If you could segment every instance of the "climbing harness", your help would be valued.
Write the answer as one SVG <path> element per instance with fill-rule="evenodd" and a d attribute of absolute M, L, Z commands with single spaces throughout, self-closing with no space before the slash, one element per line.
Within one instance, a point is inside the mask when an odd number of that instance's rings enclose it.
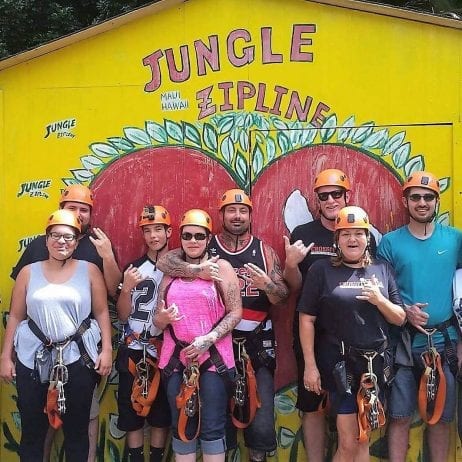
<path fill-rule="evenodd" d="M 245 338 L 237 338 L 233 340 L 237 347 L 236 369 L 237 377 L 235 384 L 234 392 L 230 403 L 232 419 L 233 424 L 238 428 L 247 428 L 253 420 L 255 416 L 257 409 L 261 407 L 261 402 L 258 393 L 255 373 L 248 355 L 245 348 Z"/>
<path fill-rule="evenodd" d="M 425 329 L 427 337 L 427 350 L 420 355 L 424 366 L 424 370 L 420 379 L 418 399 L 419 409 L 420 414 L 423 420 L 430 425 L 437 423 L 440 419 L 443 412 L 446 396 L 446 379 L 444 374 L 440 355 L 434 346 L 432 336 L 439 329 L 434 328 L 430 329 Z"/>
<path fill-rule="evenodd" d="M 66 399 L 64 391 L 64 387 L 67 383 L 69 378 L 68 370 L 63 360 L 63 350 L 70 344 L 71 340 L 66 340 L 66 341 L 55 343 L 54 347 L 57 353 L 55 363 L 51 372 L 49 388 L 48 388 L 46 405 L 44 411 L 48 416 L 49 424 L 55 429 L 59 429 L 63 423 L 61 417 L 66 411 Z"/>
<path fill-rule="evenodd" d="M 139 341 L 138 342 L 142 347 L 142 357 L 136 364 L 130 357 L 128 360 L 128 369 L 134 378 L 131 396 L 132 407 L 139 416 L 144 417 L 148 415 L 159 390 L 160 380 L 160 372 L 157 366 L 157 361 L 148 356 L 147 352 L 148 346 L 152 343 L 145 325 L 142 332 L 137 337 L 135 333 L 130 334 Z M 126 342 L 131 344 L 131 340 L 127 335 Z"/>
<path fill-rule="evenodd" d="M 386 422 L 384 409 L 379 397 L 379 388 L 376 376 L 373 371 L 373 360 L 378 355 L 378 351 L 366 351 L 361 354 L 367 361 L 367 373 L 362 373 L 357 394 L 358 416 L 359 433 L 358 440 L 361 443 L 367 442 L 369 437 L 369 433 L 374 430 L 384 426 Z"/>
<path fill-rule="evenodd" d="M 183 372 L 183 381 L 180 388 L 180 391 L 176 398 L 176 405 L 179 410 L 178 425 L 178 437 L 184 442 L 188 442 L 197 438 L 200 432 L 200 405 L 199 384 L 200 372 L 198 362 L 192 362 L 186 366 Z M 188 439 L 187 431 L 191 426 L 196 427 L 192 437 Z"/>

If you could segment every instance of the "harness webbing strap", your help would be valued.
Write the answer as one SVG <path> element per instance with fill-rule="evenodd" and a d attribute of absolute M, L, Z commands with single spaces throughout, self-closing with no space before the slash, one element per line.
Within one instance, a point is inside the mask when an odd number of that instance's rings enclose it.
<path fill-rule="evenodd" d="M 425 368 L 420 380 L 418 398 L 419 412 L 423 420 L 430 425 L 436 424 L 441 418 L 444 408 L 446 397 L 446 378 L 443 371 L 440 354 L 434 349 L 421 354 L 425 365 Z M 434 402 L 433 414 L 429 416 L 429 402 Z M 429 396 L 429 390 L 433 390 L 434 395 Z"/>
<path fill-rule="evenodd" d="M 149 413 L 153 403 L 154 402 L 158 392 L 160 383 L 160 372 L 155 361 L 150 358 L 146 358 L 146 363 L 148 378 L 148 385 L 147 383 L 148 393 L 146 397 L 143 396 L 143 391 L 145 386 L 143 379 L 140 375 L 135 363 L 130 357 L 128 367 L 130 372 L 134 377 L 131 396 L 132 407 L 139 416 L 146 417 Z"/>
<path fill-rule="evenodd" d="M 63 423 L 58 410 L 58 390 L 56 387 L 56 382 L 50 381 L 49 387 L 47 393 L 47 397 L 46 404 L 43 412 L 47 414 L 49 423 L 51 427 L 57 430 L 61 427 Z"/>
<path fill-rule="evenodd" d="M 357 399 L 358 411 L 357 415 L 359 431 L 358 442 L 363 443 L 368 441 L 370 432 L 385 425 L 386 421 L 385 413 L 381 402 L 379 398 L 378 393 L 375 375 L 373 380 L 371 373 L 365 373 L 361 376 L 359 389 L 357 393 Z"/>
<path fill-rule="evenodd" d="M 200 374 L 198 366 L 187 367 L 188 375 L 184 374 L 184 378 L 180 388 L 180 391 L 176 398 L 176 405 L 179 410 L 177 429 L 179 438 L 184 442 L 189 442 L 197 438 L 200 432 L 201 410 L 199 392 L 199 378 Z M 192 437 L 188 438 L 186 433 L 187 433 L 188 424 L 191 418 L 196 418 L 196 429 Z"/>
<path fill-rule="evenodd" d="M 87 367 L 93 369 L 95 365 L 85 348 L 82 337 L 83 333 L 91 327 L 91 321 L 89 317 L 86 317 L 82 322 L 76 331 L 68 340 L 75 341 L 77 345 L 82 359 Z M 53 343 L 50 338 L 45 335 L 34 321 L 30 317 L 28 320 L 28 325 L 30 329 L 38 339 L 42 342 L 44 346 L 50 349 L 53 348 Z"/>
<path fill-rule="evenodd" d="M 248 401 L 248 416 L 247 420 L 244 420 L 244 413 L 242 407 L 236 402 L 236 398 L 234 395 L 231 399 L 230 407 L 232 417 L 232 421 L 235 426 L 240 429 L 243 429 L 248 427 L 255 417 L 257 409 L 261 407 L 261 401 L 258 394 L 257 384 L 254 370 L 251 363 L 250 358 L 245 358 L 245 392 L 246 394 L 245 401 Z"/>

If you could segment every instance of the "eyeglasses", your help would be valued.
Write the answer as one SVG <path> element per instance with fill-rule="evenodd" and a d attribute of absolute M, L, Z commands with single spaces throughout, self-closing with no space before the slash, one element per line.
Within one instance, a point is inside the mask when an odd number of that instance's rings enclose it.
<path fill-rule="evenodd" d="M 340 199 L 343 195 L 344 197 L 344 191 L 342 190 L 333 190 L 335 191 L 322 192 L 317 194 L 319 200 L 325 202 L 323 201 L 327 201 L 330 195 L 333 199 Z"/>
<path fill-rule="evenodd" d="M 202 241 L 206 239 L 207 237 L 207 235 L 203 233 L 194 233 L 184 232 L 186 233 L 182 233 L 181 236 L 182 239 L 187 241 L 192 240 L 193 237 L 196 241 Z"/>
<path fill-rule="evenodd" d="M 71 242 L 76 239 L 76 235 L 72 234 L 61 234 L 56 232 L 52 232 L 48 234 L 54 241 L 58 241 L 62 238 L 63 238 L 65 242 Z"/>
<path fill-rule="evenodd" d="M 428 193 L 424 194 L 420 194 L 414 193 L 416 194 L 411 194 L 408 196 L 410 200 L 414 202 L 418 202 L 422 199 L 424 199 L 425 202 L 433 202 L 431 201 L 435 200 L 436 196 L 435 194 Z"/>

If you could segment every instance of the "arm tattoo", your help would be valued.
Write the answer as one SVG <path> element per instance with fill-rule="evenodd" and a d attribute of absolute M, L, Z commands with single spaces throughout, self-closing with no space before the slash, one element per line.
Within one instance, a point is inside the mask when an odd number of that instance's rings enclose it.
<path fill-rule="evenodd" d="M 200 270 L 200 269 L 191 265 L 185 261 L 181 257 L 182 249 L 175 249 L 162 256 L 157 263 L 157 267 L 164 273 L 172 277 L 196 277 Z"/>
<path fill-rule="evenodd" d="M 282 270 L 279 259 L 277 255 L 271 247 L 265 246 L 268 253 L 268 259 L 272 264 L 272 268 L 269 275 L 272 281 L 265 286 L 265 291 L 269 299 L 272 304 L 280 304 L 288 298 L 289 294 L 289 290 L 283 278 L 282 274 Z"/>
<path fill-rule="evenodd" d="M 241 318 L 241 313 L 242 303 L 240 294 L 239 287 L 234 285 L 230 285 L 225 292 L 221 290 L 219 291 L 222 292 L 227 313 L 217 326 L 213 330 L 218 334 L 218 339 L 222 337 L 231 332 L 234 328 L 239 322 Z M 221 285 L 219 289 L 222 289 Z"/>

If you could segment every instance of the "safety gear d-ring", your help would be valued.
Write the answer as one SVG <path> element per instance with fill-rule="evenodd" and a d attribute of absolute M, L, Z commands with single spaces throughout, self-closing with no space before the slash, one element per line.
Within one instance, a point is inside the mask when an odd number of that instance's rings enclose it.
<path fill-rule="evenodd" d="M 178 423 L 178 435 L 181 441 L 188 442 L 197 438 L 200 432 L 200 413 L 199 380 L 200 374 L 199 367 L 196 361 L 186 367 L 183 373 L 183 381 L 180 388 L 180 391 L 176 398 L 176 405 L 179 410 Z M 188 423 L 192 418 L 196 418 L 196 430 L 191 438 L 186 435 L 186 431 L 189 426 Z"/>

